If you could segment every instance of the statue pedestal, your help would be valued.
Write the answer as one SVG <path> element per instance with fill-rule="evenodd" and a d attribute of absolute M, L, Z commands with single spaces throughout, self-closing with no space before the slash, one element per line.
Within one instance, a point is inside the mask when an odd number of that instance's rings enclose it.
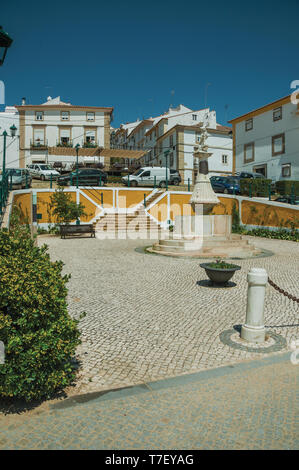
<path fill-rule="evenodd" d="M 157 253 L 167 256 L 174 256 L 178 257 L 183 256 L 203 258 L 249 258 L 261 254 L 260 250 L 249 244 L 248 240 L 244 240 L 240 235 L 231 233 L 231 215 L 199 215 L 191 216 L 176 216 L 175 220 L 174 231 L 169 238 L 161 239 L 151 247 L 147 249 L 150 252 Z"/>

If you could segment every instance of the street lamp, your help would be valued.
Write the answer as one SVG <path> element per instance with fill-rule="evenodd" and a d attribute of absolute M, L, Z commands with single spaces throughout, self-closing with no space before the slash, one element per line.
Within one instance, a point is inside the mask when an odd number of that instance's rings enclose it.
<path fill-rule="evenodd" d="M 166 162 L 166 191 L 168 191 L 168 155 L 170 151 L 171 150 L 166 150 L 164 153 L 165 158 Z"/>
<path fill-rule="evenodd" d="M 78 189 L 78 162 L 78 157 L 80 145 L 78 143 L 75 147 L 76 151 L 76 188 Z"/>
<path fill-rule="evenodd" d="M 13 41 L 3 29 L 1 25 L 0 27 L 0 65 L 3 65 L 4 61 L 6 56 L 7 50 L 11 45 Z"/>
<path fill-rule="evenodd" d="M 8 179 L 6 176 L 6 140 L 8 136 L 7 130 L 2 133 L 3 139 L 3 153 L 2 170 L 1 191 L 1 198 L 0 204 L 1 202 L 1 208 L 0 212 L 2 212 L 2 206 L 4 205 L 7 198 L 8 192 Z M 17 127 L 13 124 L 10 128 L 12 138 L 15 137 Z"/>
<path fill-rule="evenodd" d="M 15 137 L 17 129 L 17 127 L 13 124 L 10 128 L 11 133 L 11 137 Z"/>

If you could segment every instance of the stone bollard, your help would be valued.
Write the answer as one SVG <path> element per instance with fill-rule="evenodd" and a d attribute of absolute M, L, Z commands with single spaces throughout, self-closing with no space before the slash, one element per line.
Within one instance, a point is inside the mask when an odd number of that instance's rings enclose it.
<path fill-rule="evenodd" d="M 266 270 L 262 268 L 252 268 L 248 274 L 247 278 L 248 284 L 247 304 L 246 319 L 245 325 L 242 325 L 241 332 L 241 338 L 250 342 L 260 343 L 265 341 L 264 312 L 264 305 L 265 291 L 268 280 L 268 276 Z"/>

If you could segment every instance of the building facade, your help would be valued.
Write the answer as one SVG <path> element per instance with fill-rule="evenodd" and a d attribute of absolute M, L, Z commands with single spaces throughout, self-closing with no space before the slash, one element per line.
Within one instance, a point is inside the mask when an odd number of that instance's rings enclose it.
<path fill-rule="evenodd" d="M 0 165 L 1 171 L 3 164 L 3 153 L 4 141 L 3 132 L 6 131 L 8 135 L 6 139 L 6 168 L 11 168 L 19 166 L 19 116 L 17 110 L 14 106 L 6 106 L 5 111 L 0 113 Z M 10 127 L 14 126 L 17 128 L 15 137 L 11 137 Z"/>
<path fill-rule="evenodd" d="M 113 107 L 77 106 L 62 102 L 59 97 L 53 99 L 49 96 L 47 101 L 40 105 L 26 105 L 24 98 L 22 105 L 16 107 L 19 119 L 19 167 L 22 168 L 31 163 L 52 163 L 59 161 L 66 163 L 74 163 L 75 145 L 80 144 L 80 160 L 84 162 L 84 157 L 90 158 L 91 155 L 96 154 L 99 148 L 110 149 L 110 123 L 112 119 Z M 105 157 L 101 157 L 96 160 L 100 161 Z"/>
<path fill-rule="evenodd" d="M 283 98 L 245 114 L 230 121 L 233 127 L 233 171 L 237 173 L 242 171 L 257 172 L 261 173 L 266 177 L 274 181 L 283 180 L 299 180 L 299 113 L 296 105 L 291 102 L 291 95 Z"/>
<path fill-rule="evenodd" d="M 209 161 L 209 169 L 210 175 L 223 175 L 232 173 L 232 141 L 231 128 L 217 124 L 216 119 L 216 113 L 208 108 L 196 111 L 181 105 L 176 108 L 170 108 L 167 112 L 160 116 L 122 125 L 112 136 L 111 145 L 115 148 L 143 149 L 146 153 L 140 159 L 141 165 L 154 166 L 166 166 L 166 160 L 169 167 L 180 172 L 182 180 L 185 184 L 194 182 L 196 173 L 194 154 L 199 141 L 202 125 L 207 126 L 209 135 L 207 144 L 212 155 Z"/>

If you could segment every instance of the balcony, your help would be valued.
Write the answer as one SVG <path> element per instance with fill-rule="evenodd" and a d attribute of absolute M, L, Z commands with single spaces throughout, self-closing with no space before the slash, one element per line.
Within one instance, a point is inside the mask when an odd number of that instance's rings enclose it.
<path fill-rule="evenodd" d="M 83 141 L 82 147 L 85 148 L 97 148 L 98 146 L 98 144 L 94 141 L 85 141 L 84 143 Z"/>
<path fill-rule="evenodd" d="M 41 149 L 39 150 L 47 149 L 48 147 L 48 140 L 46 139 L 41 139 L 37 138 L 37 139 L 30 140 L 30 148 L 33 149 Z"/>
<path fill-rule="evenodd" d="M 73 146 L 73 141 L 70 139 L 65 140 L 59 139 L 61 140 L 56 142 L 56 147 L 72 148 Z"/>

